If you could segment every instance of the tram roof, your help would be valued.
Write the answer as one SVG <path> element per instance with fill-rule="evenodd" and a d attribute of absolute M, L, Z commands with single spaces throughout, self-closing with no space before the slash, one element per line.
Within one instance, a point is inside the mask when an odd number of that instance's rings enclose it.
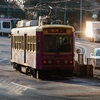
<path fill-rule="evenodd" d="M 73 33 L 75 31 L 73 27 L 71 26 L 64 25 L 58 24 L 54 24 L 52 25 L 47 25 L 37 26 L 23 27 L 17 28 L 13 28 L 11 31 L 12 34 L 17 34 L 21 32 L 21 34 L 24 34 L 28 32 L 29 33 L 30 31 L 30 34 L 34 32 L 35 33 L 37 31 L 41 31 L 39 32 L 43 31 L 44 28 L 72 28 Z"/>
<path fill-rule="evenodd" d="M 5 21 L 16 20 L 20 20 L 20 18 L 0 18 L 0 21 Z"/>

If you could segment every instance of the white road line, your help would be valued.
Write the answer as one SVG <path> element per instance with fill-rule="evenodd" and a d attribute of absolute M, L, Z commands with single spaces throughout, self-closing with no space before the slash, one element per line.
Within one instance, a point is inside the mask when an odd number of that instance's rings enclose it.
<path fill-rule="evenodd" d="M 75 41 L 75 45 L 80 44 L 78 45 L 82 45 L 83 44 L 84 46 L 84 43 L 76 42 Z M 93 45 L 87 43 L 87 45 L 85 42 L 85 45 L 95 48 L 93 47 L 95 46 L 91 46 Z"/>
<path fill-rule="evenodd" d="M 11 84 L 22 87 L 29 89 L 36 90 L 36 88 L 33 88 L 26 86 L 13 82 L 11 82 Z"/>
<path fill-rule="evenodd" d="M 32 87 L 19 84 L 12 81 L 13 82 L 10 82 L 4 79 L 5 78 L 0 78 L 0 87 L 1 87 L 8 90 L 9 91 L 10 91 L 19 95 L 23 92 L 29 89 L 32 90 L 38 90 L 36 88 L 32 88 Z"/>
<path fill-rule="evenodd" d="M 5 59 L 0 60 L 0 63 L 8 59 L 9 58 L 5 58 Z"/>

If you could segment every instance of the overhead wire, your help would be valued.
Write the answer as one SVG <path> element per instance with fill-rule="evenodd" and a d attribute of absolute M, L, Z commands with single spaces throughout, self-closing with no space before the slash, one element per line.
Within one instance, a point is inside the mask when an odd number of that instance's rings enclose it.
<path fill-rule="evenodd" d="M 74 7 L 73 8 L 71 7 L 67 7 L 69 6 L 65 7 L 67 8 L 58 6 L 60 4 L 58 3 L 62 4 L 60 3 L 65 3 L 65 0 L 56 1 L 58 0 L 55 1 L 49 2 L 46 1 L 46 2 L 39 3 L 33 7 L 24 7 L 24 9 L 30 10 L 28 9 L 32 10 L 37 9 L 35 10 L 40 10 L 40 5 L 41 7 L 42 5 L 41 10 L 46 10 L 44 9 L 48 7 L 44 7 L 48 5 L 47 4 L 59 4 L 57 5 L 55 6 L 57 7 L 53 7 L 54 9 L 67 10 L 72 10 L 70 11 L 74 10 L 77 11 L 75 10 L 80 11 L 80 4 L 79 6 L 80 2 L 72 1 L 66 1 L 70 3 L 71 2 L 76 3 L 74 4 L 78 4 L 78 7 Z M 85 6 L 82 6 L 82 10 L 85 11 L 91 12 L 94 11 L 99 11 L 100 10 L 100 6 L 96 7 L 97 8 L 92 8 L 91 6 L 89 7 L 86 3 Z M 15 8 L 13 6 L 7 5 L 0 5 L 0 8 L 9 8 L 7 7 L 11 8 Z M 100 3 L 97 4 L 100 5 Z M 92 3 L 90 4 L 92 5 Z M 18 0 L 18 1 L 19 1 L 20 0 Z M 85 1 L 86 1 L 87 0 L 85 0 Z"/>

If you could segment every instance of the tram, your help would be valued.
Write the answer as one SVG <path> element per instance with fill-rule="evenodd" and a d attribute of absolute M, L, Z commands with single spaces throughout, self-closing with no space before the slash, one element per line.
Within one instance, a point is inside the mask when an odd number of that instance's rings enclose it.
<path fill-rule="evenodd" d="M 5 18 L 0 18 L 0 33 L 1 37 L 3 35 L 7 35 L 9 38 L 11 34 L 11 29 L 16 27 L 17 22 L 21 19 L 19 18 L 7 18 L 3 17 Z"/>
<path fill-rule="evenodd" d="M 41 78 L 45 76 L 57 76 L 64 77 L 71 76 L 73 75 L 74 65 L 74 44 L 75 46 L 74 39 L 74 28 L 70 26 L 62 25 L 45 25 L 41 26 L 34 26 L 28 27 L 16 28 L 12 29 L 11 34 L 11 62 L 13 66 L 15 69 L 25 73 L 30 74 L 34 77 L 39 78 Z"/>

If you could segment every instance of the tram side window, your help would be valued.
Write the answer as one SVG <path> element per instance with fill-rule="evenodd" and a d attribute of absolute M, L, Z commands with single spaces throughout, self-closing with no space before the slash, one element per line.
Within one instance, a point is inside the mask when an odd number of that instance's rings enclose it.
<path fill-rule="evenodd" d="M 36 37 L 34 36 L 28 36 L 27 39 L 27 50 L 32 52 L 36 51 Z"/>
<path fill-rule="evenodd" d="M 14 36 L 14 40 L 13 38 L 14 44 L 14 48 L 17 49 L 17 36 Z"/>
<path fill-rule="evenodd" d="M 19 49 L 19 36 L 17 36 L 17 49 Z"/>
<path fill-rule="evenodd" d="M 33 36 L 33 51 L 36 51 L 36 36 Z"/>
<path fill-rule="evenodd" d="M 10 28 L 10 22 L 3 22 L 3 28 Z"/>
<path fill-rule="evenodd" d="M 22 42 L 22 39 L 20 35 L 19 38 L 19 48 L 17 49 L 22 49 L 22 44 L 21 46 Z"/>
<path fill-rule="evenodd" d="M 14 36 L 13 41 L 13 48 L 17 49 L 16 48 L 16 36 Z"/>
<path fill-rule="evenodd" d="M 19 48 L 20 44 L 19 46 L 20 42 L 19 43 L 20 40 L 18 35 L 17 38 L 17 42 L 16 40 L 17 48 L 18 50 Z"/>
<path fill-rule="evenodd" d="M 17 36 L 13 36 L 13 48 L 17 49 Z"/>
<path fill-rule="evenodd" d="M 24 47 L 24 43 L 23 45 L 24 41 L 24 38 L 25 37 L 21 36 L 21 48 L 23 51 Z"/>
<path fill-rule="evenodd" d="M 23 36 L 18 36 L 18 47 L 19 51 L 21 48 L 23 51 Z"/>
<path fill-rule="evenodd" d="M 18 36 L 15 36 L 15 49 L 18 49 Z"/>
<path fill-rule="evenodd" d="M 13 41 L 13 48 L 21 50 L 19 49 L 23 49 L 23 36 L 14 36 Z"/>
<path fill-rule="evenodd" d="M 29 48 L 30 46 L 29 51 L 34 51 L 34 46 L 33 45 L 34 41 L 33 43 L 34 39 L 34 36 L 30 36 L 30 41 L 29 46 L 30 44 Z"/>
<path fill-rule="evenodd" d="M 30 44 L 29 40 L 30 40 L 28 35 L 27 40 L 27 49 L 29 52 Z"/>
<path fill-rule="evenodd" d="M 12 47 L 13 48 L 15 48 L 15 42 L 14 44 L 15 40 L 14 42 L 14 37 L 13 35 Z"/>

